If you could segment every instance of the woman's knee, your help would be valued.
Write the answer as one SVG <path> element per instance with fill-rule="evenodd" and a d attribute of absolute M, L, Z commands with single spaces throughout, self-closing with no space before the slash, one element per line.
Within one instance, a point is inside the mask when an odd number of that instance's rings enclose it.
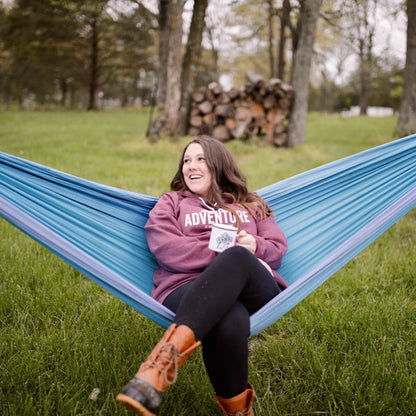
<path fill-rule="evenodd" d="M 239 265 L 244 268 L 248 266 L 248 265 L 252 260 L 253 254 L 245 248 L 241 246 L 234 246 L 227 249 L 221 253 L 221 256 L 228 261 L 236 265 Z"/>

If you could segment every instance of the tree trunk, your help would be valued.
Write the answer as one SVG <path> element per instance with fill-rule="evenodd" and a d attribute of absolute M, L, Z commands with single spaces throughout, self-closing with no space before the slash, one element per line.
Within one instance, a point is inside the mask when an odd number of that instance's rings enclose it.
<path fill-rule="evenodd" d="M 368 111 L 368 103 L 370 91 L 370 75 L 372 71 L 373 63 L 373 40 L 375 28 L 375 25 L 370 25 L 368 15 L 370 11 L 368 8 L 364 8 L 364 14 L 363 25 L 364 35 L 359 40 L 360 75 L 360 92 L 359 99 L 360 115 L 366 115 Z"/>
<path fill-rule="evenodd" d="M 166 97 L 167 74 L 168 62 L 170 27 L 170 23 L 169 19 L 172 0 L 159 0 L 159 36 L 158 59 L 158 68 L 157 107 L 159 112 L 164 112 Z"/>
<path fill-rule="evenodd" d="M 89 95 L 89 103 L 87 109 L 88 111 L 97 109 L 98 80 L 98 57 L 99 53 L 98 46 L 98 38 L 97 17 L 93 17 L 91 25 L 91 51 L 90 72 Z"/>
<path fill-rule="evenodd" d="M 362 66 L 360 70 L 360 86 L 359 101 L 360 115 L 367 115 L 368 108 L 369 86 L 369 78 L 370 80 L 369 72 L 364 68 L 365 64 L 363 61 L 361 64 Z"/>
<path fill-rule="evenodd" d="M 366 115 L 368 108 L 371 89 L 370 75 L 374 72 L 374 62 L 373 53 L 375 29 L 377 24 L 377 11 L 380 3 L 379 0 L 350 0 L 348 1 L 340 2 L 340 13 L 345 16 L 345 21 L 347 25 L 343 31 L 348 39 L 359 61 L 359 84 L 358 89 L 359 99 L 360 115 Z"/>
<path fill-rule="evenodd" d="M 214 39 L 212 31 L 212 28 L 208 25 L 206 28 L 206 32 L 208 36 L 211 48 L 211 52 L 212 64 L 210 65 L 211 69 L 211 75 L 212 81 L 217 82 L 219 81 L 219 63 L 218 65 L 219 57 L 219 52 L 216 46 L 215 45 Z"/>
<path fill-rule="evenodd" d="M 270 74 L 270 78 L 274 78 L 276 76 L 275 71 L 274 45 L 274 38 L 273 23 L 274 11 L 273 0 L 268 0 L 268 44 L 269 62 Z"/>
<path fill-rule="evenodd" d="M 159 76 L 158 113 L 156 117 L 149 125 L 147 135 L 150 140 L 154 140 L 163 135 L 172 137 L 176 136 L 179 118 L 179 113 L 181 101 L 181 77 L 182 55 L 182 46 L 183 22 L 182 17 L 184 6 L 186 0 L 168 0 L 159 2 L 160 12 L 164 15 L 163 19 L 159 21 L 161 33 L 160 32 L 159 55 Z M 166 75 L 162 72 L 166 68 Z M 166 97 L 162 100 L 163 95 Z"/>
<path fill-rule="evenodd" d="M 408 18 L 407 29 L 407 38 L 406 61 L 404 76 L 404 83 L 403 92 L 400 105 L 398 122 L 396 128 L 396 134 L 400 136 L 404 136 L 412 134 L 416 132 L 416 58 L 416 2 L 413 0 L 407 0 L 407 14 Z"/>
<path fill-rule="evenodd" d="M 67 103 L 68 89 L 68 83 L 67 79 L 63 78 L 60 80 L 61 94 L 61 103 L 62 107 L 65 107 Z"/>
<path fill-rule="evenodd" d="M 320 8 L 322 0 L 302 0 L 299 22 L 300 27 L 297 48 L 294 55 L 292 74 L 292 85 L 294 89 L 294 97 L 292 109 L 290 115 L 288 130 L 288 146 L 291 147 L 306 142 L 306 129 L 308 105 L 308 96 L 309 78 L 315 37 Z"/>
<path fill-rule="evenodd" d="M 178 135 L 185 135 L 188 129 L 190 108 L 191 104 L 191 97 L 196 85 L 196 79 L 201 52 L 202 37 L 205 25 L 205 15 L 208 3 L 208 0 L 200 0 L 194 2 L 194 5 L 189 36 L 183 63 L 182 76 L 182 93 L 180 111 L 180 116 L 177 131 Z"/>
<path fill-rule="evenodd" d="M 285 71 L 285 57 L 286 35 L 286 29 L 289 25 L 290 21 L 290 8 L 291 8 L 289 0 L 283 0 L 282 13 L 280 17 L 280 35 L 278 55 L 278 64 L 277 77 L 284 81 Z"/>
<path fill-rule="evenodd" d="M 169 50 L 167 74 L 166 94 L 165 109 L 164 113 L 165 117 L 165 122 L 163 132 L 170 137 L 175 137 L 179 119 L 179 113 L 181 101 L 181 79 L 182 57 L 182 47 L 183 21 L 182 17 L 184 6 L 186 0 L 172 0 L 172 6 L 170 19 L 171 23 L 171 30 L 169 42 Z"/>

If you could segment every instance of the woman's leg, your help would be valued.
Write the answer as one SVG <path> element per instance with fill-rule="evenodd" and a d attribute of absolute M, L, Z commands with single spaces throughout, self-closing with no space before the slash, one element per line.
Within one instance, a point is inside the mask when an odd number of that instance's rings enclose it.
<path fill-rule="evenodd" d="M 204 362 L 211 382 L 217 395 L 223 398 L 231 398 L 245 390 L 248 383 L 248 341 L 250 329 L 250 315 L 279 293 L 280 289 L 272 276 L 250 252 L 240 246 L 223 252 L 195 281 L 180 287 L 165 300 L 164 305 L 176 313 L 175 323 L 188 325 L 194 332 L 197 338 L 202 340 Z"/>
<path fill-rule="evenodd" d="M 250 333 L 250 318 L 247 309 L 241 302 L 237 301 L 209 333 L 204 338 L 202 341 L 204 363 L 210 380 L 217 395 L 224 398 L 228 398 L 236 396 L 247 388 L 248 380 L 248 340 Z M 173 311 L 176 312 L 181 299 L 190 288 L 191 282 L 180 287 L 165 300 L 164 305 Z"/>
<path fill-rule="evenodd" d="M 250 333 L 250 322 L 248 313 L 246 307 L 238 301 L 235 304 L 213 329 L 209 333 L 202 341 L 203 357 L 205 365 L 209 378 L 217 396 L 224 398 L 232 398 L 248 388 L 248 341 Z"/>
<path fill-rule="evenodd" d="M 254 395 L 252 387 L 248 388 L 247 377 L 248 356 L 247 343 L 249 332 L 249 315 L 257 310 L 280 291 L 272 276 L 253 254 L 241 247 L 233 247 L 218 256 L 189 287 L 179 304 L 174 323 L 170 326 L 144 363 L 140 367 L 134 378 L 125 386 L 117 397 L 120 402 L 132 408 L 136 413 L 146 416 L 154 416 L 160 407 L 164 391 L 175 381 L 178 370 L 202 340 L 206 339 L 204 358 L 208 373 L 216 389 L 218 403 L 225 414 L 237 412 L 252 415 L 251 406 Z M 228 399 L 227 396 L 241 388 L 241 393 Z M 169 298 L 179 297 L 176 291 Z"/>
<path fill-rule="evenodd" d="M 255 256 L 243 247 L 235 246 L 223 252 L 191 283 L 183 296 L 177 309 L 174 321 L 177 325 L 186 325 L 192 329 L 197 339 L 202 340 L 217 324 L 226 314 L 237 301 L 244 305 L 250 316 L 279 293 L 280 289 L 273 277 L 269 272 L 258 260 Z"/>

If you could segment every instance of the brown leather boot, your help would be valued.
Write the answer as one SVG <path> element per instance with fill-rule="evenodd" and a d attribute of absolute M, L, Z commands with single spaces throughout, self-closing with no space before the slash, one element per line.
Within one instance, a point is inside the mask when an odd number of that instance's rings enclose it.
<path fill-rule="evenodd" d="M 252 405 L 255 397 L 255 393 L 252 385 L 250 383 L 248 389 L 236 396 L 227 399 L 216 396 L 215 397 L 216 402 L 223 412 L 225 416 L 253 416 L 253 412 Z"/>
<path fill-rule="evenodd" d="M 129 407 L 139 415 L 148 416 L 155 416 L 161 406 L 164 391 L 172 384 L 176 381 L 178 369 L 184 364 L 186 360 L 197 347 L 201 344 L 200 341 L 196 341 L 193 331 L 188 327 L 184 325 L 176 326 L 176 324 L 172 324 L 155 347 L 147 359 L 140 367 L 134 378 L 124 387 L 116 399 Z"/>

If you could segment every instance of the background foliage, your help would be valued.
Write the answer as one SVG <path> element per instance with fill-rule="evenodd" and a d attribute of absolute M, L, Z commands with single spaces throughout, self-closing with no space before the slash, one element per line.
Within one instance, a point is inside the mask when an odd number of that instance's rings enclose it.
<path fill-rule="evenodd" d="M 93 87 L 98 100 L 93 106 L 123 106 L 151 102 L 157 77 L 158 20 L 156 2 L 133 0 L 89 0 L 84 2 L 47 0 L 15 0 L 0 2 L 0 106 L 16 105 L 27 108 L 59 106 L 88 108 L 91 104 L 90 91 Z M 374 31 L 374 42 L 368 52 L 371 65 L 368 80 L 369 106 L 390 106 L 397 111 L 403 80 L 405 41 L 404 5 L 398 0 L 388 2 L 373 0 L 323 0 L 315 48 L 309 107 L 315 111 L 334 112 L 359 104 L 360 91 L 359 82 L 361 62 L 357 49 L 360 39 L 357 34 L 369 27 Z M 209 0 L 197 85 L 206 85 L 210 82 L 220 80 L 227 86 L 243 86 L 246 70 L 254 70 L 267 79 L 277 75 L 289 84 L 294 34 L 287 28 L 285 32 L 284 73 L 277 74 L 283 1 L 257 0 L 246 0 L 238 2 Z M 292 0 L 290 15 L 292 28 L 297 24 L 300 1 Z M 367 26 L 360 16 L 356 4 L 366 4 L 373 11 L 368 15 Z M 185 32 L 192 13 L 192 1 L 188 1 L 184 12 Z"/>

